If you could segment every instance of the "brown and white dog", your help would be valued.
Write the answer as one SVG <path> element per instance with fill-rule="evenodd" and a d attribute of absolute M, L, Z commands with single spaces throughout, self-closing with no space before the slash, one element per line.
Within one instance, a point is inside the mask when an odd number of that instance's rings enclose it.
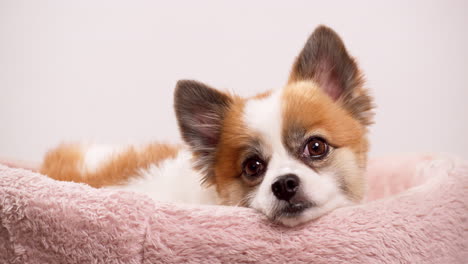
<path fill-rule="evenodd" d="M 179 126 L 185 145 L 152 144 L 140 147 L 125 147 L 117 148 L 79 144 L 65 144 L 48 153 L 40 171 L 54 179 L 86 183 L 95 187 L 118 188 L 145 193 L 157 200 L 174 202 L 244 206 L 256 209 L 275 221 L 291 226 L 316 218 L 336 208 L 353 204 L 361 200 L 365 191 L 365 180 L 363 176 L 368 152 L 367 127 L 372 121 L 372 100 L 363 86 L 363 77 L 353 58 L 349 56 L 342 41 L 334 31 L 324 26 L 319 26 L 310 37 L 293 65 L 288 83 L 281 89 L 269 91 L 249 98 L 244 98 L 216 90 L 203 83 L 183 79 L 176 84 L 174 106 Z"/>

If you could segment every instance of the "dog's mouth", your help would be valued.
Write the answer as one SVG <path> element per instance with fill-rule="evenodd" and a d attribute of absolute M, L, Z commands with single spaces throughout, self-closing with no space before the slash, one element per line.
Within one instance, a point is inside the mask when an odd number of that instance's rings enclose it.
<path fill-rule="evenodd" d="M 320 203 L 306 199 L 297 200 L 293 201 L 278 201 L 273 207 L 266 215 L 273 221 L 289 227 L 295 226 L 318 218 L 327 213 L 335 209 L 340 207 L 352 205 L 353 203 L 341 196 L 338 196 L 334 198 L 329 200 L 324 203 Z"/>
<path fill-rule="evenodd" d="M 302 201 L 298 202 L 283 202 L 280 204 L 273 210 L 272 219 L 276 221 L 282 221 L 280 220 L 287 218 L 285 219 L 294 218 L 300 216 L 302 213 L 308 209 L 316 206 L 316 204 L 312 202 L 308 201 Z"/>

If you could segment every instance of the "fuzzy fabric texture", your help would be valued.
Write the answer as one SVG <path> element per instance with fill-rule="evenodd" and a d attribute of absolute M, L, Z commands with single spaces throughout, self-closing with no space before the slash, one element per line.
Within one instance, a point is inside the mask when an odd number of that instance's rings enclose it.
<path fill-rule="evenodd" d="M 192 206 L 154 202 L 145 196 L 123 191 L 95 189 L 83 184 L 56 181 L 31 171 L 0 165 L 0 263 L 468 263 L 468 163 L 452 158 L 427 155 L 415 155 L 410 157 L 391 157 L 371 161 L 368 169 L 369 189 L 366 203 L 356 206 L 338 209 L 316 220 L 294 228 L 288 228 L 272 224 L 261 214 L 247 208 L 215 206 Z"/>

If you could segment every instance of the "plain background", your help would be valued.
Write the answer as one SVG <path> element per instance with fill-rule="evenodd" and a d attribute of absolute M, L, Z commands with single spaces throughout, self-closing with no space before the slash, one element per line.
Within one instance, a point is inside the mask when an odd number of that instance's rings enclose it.
<path fill-rule="evenodd" d="M 180 141 L 172 108 L 172 94 L 176 80 L 184 78 L 197 79 L 218 88 L 229 89 L 241 95 L 251 95 L 267 89 L 282 87 L 286 82 L 291 64 L 309 35 L 318 24 L 327 24 L 339 33 L 367 76 L 368 85 L 376 99 L 376 124 L 371 127 L 371 156 L 407 152 L 449 152 L 468 158 L 468 86 L 468 1 L 194 1 L 102 1 L 90 0 L 70 1 L 0 0 L 0 156 L 38 162 L 48 149 L 64 141 L 91 141 L 110 144 L 141 143 L 156 140 Z"/>

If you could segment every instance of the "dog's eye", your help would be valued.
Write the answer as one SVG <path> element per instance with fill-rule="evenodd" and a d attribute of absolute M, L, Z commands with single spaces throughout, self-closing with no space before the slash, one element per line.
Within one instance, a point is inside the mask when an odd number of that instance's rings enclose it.
<path fill-rule="evenodd" d="M 325 140 L 321 138 L 317 137 L 314 137 L 309 140 L 304 149 L 303 155 L 309 157 L 317 159 L 323 157 L 328 153 L 329 147 Z"/>
<path fill-rule="evenodd" d="M 243 170 L 245 175 L 249 177 L 255 177 L 260 175 L 264 172 L 265 168 L 265 164 L 261 159 L 254 157 L 256 158 L 250 158 L 245 161 Z"/>

